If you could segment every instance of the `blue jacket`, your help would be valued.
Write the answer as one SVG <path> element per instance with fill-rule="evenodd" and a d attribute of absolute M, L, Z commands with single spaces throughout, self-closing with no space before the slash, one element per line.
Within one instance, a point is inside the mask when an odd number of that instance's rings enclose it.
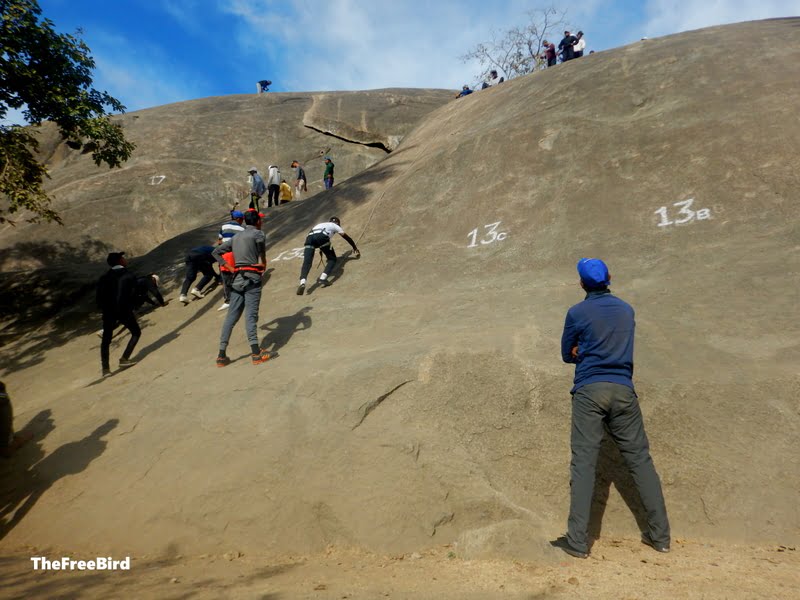
<path fill-rule="evenodd" d="M 564 362 L 576 364 L 572 394 L 579 388 L 590 383 L 601 382 L 619 383 L 634 389 L 632 380 L 635 320 L 633 308 L 629 304 L 614 296 L 607 290 L 587 292 L 585 300 L 571 307 L 567 313 L 561 344 L 561 352 Z M 571 350 L 574 346 L 578 347 L 577 359 L 572 357 Z"/>

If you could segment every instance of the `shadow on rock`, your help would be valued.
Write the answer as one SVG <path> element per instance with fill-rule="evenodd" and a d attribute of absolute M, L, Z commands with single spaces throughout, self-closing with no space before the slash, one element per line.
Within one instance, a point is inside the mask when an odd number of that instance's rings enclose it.
<path fill-rule="evenodd" d="M 312 306 L 306 306 L 292 315 L 276 318 L 260 327 L 269 332 L 262 340 L 260 346 L 261 348 L 272 352 L 276 352 L 285 346 L 296 332 L 305 330 L 310 328 L 312 324 L 312 319 L 307 313 L 312 310 Z"/>
<path fill-rule="evenodd" d="M 102 439 L 118 426 L 118 419 L 110 419 L 81 440 L 64 444 L 48 455 L 43 457 L 43 450 L 39 442 L 42 437 L 42 431 L 50 432 L 54 427 L 48 411 L 44 411 L 32 420 L 26 428 L 33 424 L 33 429 L 39 429 L 36 442 L 28 445 L 19 452 L 19 463 L 9 478 L 3 477 L 3 491 L 0 530 L 0 539 L 4 538 L 28 513 L 53 484 L 64 477 L 81 473 L 98 457 L 105 451 L 108 442 Z M 45 423 L 43 428 L 38 425 L 44 415 Z"/>
<path fill-rule="evenodd" d="M 611 436 L 606 431 L 600 450 L 596 471 L 596 475 L 592 506 L 589 523 L 588 532 L 589 538 L 593 540 L 599 539 L 602 531 L 602 521 L 609 499 L 611 485 L 615 487 L 635 518 L 640 531 L 647 531 L 647 516 L 638 491 L 626 464 Z"/>

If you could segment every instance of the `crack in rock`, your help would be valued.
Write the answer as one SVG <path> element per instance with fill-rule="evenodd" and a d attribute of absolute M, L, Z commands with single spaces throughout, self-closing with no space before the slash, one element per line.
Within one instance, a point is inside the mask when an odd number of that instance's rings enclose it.
<path fill-rule="evenodd" d="M 391 390 L 375 399 L 364 404 L 358 409 L 361 414 L 361 417 L 357 423 L 352 427 L 352 430 L 358 428 L 372 411 L 378 407 L 383 401 L 400 388 L 414 380 L 407 380 L 392 388 Z"/>
<path fill-rule="evenodd" d="M 329 131 L 312 126 L 304 123 L 304 126 L 310 129 L 346 142 L 371 147 L 378 148 L 389 154 L 392 150 L 387 147 L 385 143 L 379 141 L 373 142 L 367 142 L 350 139 L 333 133 Z"/>

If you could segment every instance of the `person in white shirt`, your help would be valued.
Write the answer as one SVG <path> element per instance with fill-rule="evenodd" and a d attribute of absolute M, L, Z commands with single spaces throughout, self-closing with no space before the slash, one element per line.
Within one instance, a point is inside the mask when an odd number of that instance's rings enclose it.
<path fill-rule="evenodd" d="M 301 270 L 300 281 L 297 291 L 297 295 L 301 295 L 305 292 L 306 284 L 306 279 L 311 268 L 316 250 L 318 249 L 328 258 L 324 271 L 316 282 L 326 287 L 330 284 L 328 278 L 336 264 L 337 256 L 331 244 L 331 240 L 337 233 L 349 243 L 353 250 L 356 258 L 361 256 L 355 242 L 343 229 L 339 218 L 334 216 L 327 222 L 320 223 L 314 226 L 307 236 L 304 246 L 304 260 Z"/>
<path fill-rule="evenodd" d="M 574 52 L 574 58 L 583 57 L 586 44 L 583 32 L 579 31 L 576 36 L 578 42 L 573 46 Z"/>
<path fill-rule="evenodd" d="M 279 168 L 275 165 L 270 165 L 268 171 L 268 179 L 267 183 L 268 187 L 268 207 L 273 206 L 273 200 L 274 202 L 274 206 L 279 206 L 280 202 L 280 185 L 282 177 Z"/>
<path fill-rule="evenodd" d="M 495 70 L 491 70 L 487 79 L 482 85 L 481 89 L 484 89 L 498 85 L 500 83 L 504 82 L 504 78 L 498 76 L 498 72 Z"/>

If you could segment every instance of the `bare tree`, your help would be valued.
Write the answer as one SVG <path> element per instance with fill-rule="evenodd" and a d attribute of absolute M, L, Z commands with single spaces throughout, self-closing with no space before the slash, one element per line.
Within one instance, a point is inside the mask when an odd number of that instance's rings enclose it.
<path fill-rule="evenodd" d="M 542 42 L 549 37 L 557 36 L 559 28 L 565 24 L 566 11 L 551 7 L 543 9 L 536 9 L 526 12 L 529 22 L 522 26 L 516 26 L 504 31 L 493 31 L 491 41 L 479 43 L 473 50 L 460 57 L 464 63 L 477 59 L 483 70 L 477 79 L 483 80 L 492 69 L 496 70 L 507 79 L 530 73 L 545 67 L 547 61 L 542 58 Z"/>

